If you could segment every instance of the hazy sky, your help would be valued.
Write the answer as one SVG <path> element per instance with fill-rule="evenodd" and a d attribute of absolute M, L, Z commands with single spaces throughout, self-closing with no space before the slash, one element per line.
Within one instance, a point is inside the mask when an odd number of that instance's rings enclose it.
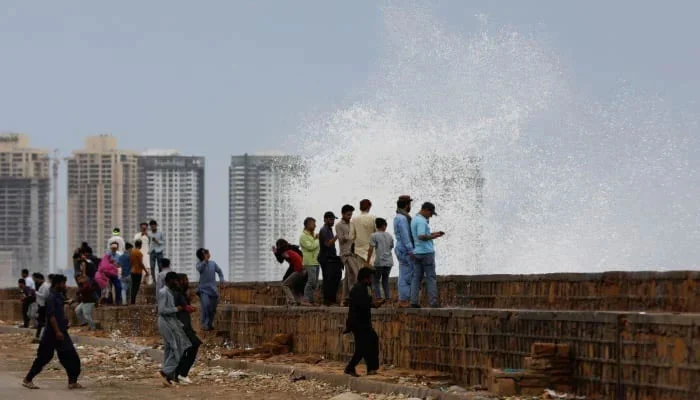
<path fill-rule="evenodd" d="M 65 155 L 82 146 L 84 136 L 103 133 L 114 134 L 125 149 L 174 148 L 182 153 L 207 156 L 206 241 L 219 265 L 227 265 L 227 168 L 230 155 L 269 150 L 286 151 L 287 138 L 298 133 L 305 120 L 347 104 L 357 96 L 376 67 L 382 41 L 382 6 L 406 5 L 365 1 L 220 1 L 192 2 L 159 0 L 107 2 L 83 1 L 0 1 L 0 130 L 29 133 L 33 146 L 59 150 Z M 700 90 L 700 25 L 695 21 L 700 7 L 697 2 L 651 2 L 648 6 L 637 1 L 595 2 L 528 1 L 454 1 L 412 3 L 431 10 L 450 28 L 470 33 L 479 28 L 475 14 L 487 14 L 490 27 L 505 26 L 536 37 L 552 46 L 580 89 L 602 98 L 611 94 L 624 81 L 635 87 L 664 96 L 671 103 L 700 114 L 697 101 Z M 65 228 L 65 173 L 62 169 L 60 229 L 61 237 Z M 65 259 L 65 243 L 59 241 L 59 260 Z"/>

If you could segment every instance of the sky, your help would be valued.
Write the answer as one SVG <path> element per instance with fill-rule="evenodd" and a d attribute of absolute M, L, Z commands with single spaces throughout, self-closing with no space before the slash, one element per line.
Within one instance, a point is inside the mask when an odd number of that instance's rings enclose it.
<path fill-rule="evenodd" d="M 34 147 L 59 150 L 64 157 L 83 145 L 84 136 L 113 133 L 123 149 L 173 148 L 184 154 L 206 156 L 206 245 L 220 265 L 227 266 L 228 163 L 231 155 L 269 151 L 294 152 L 293 145 L 307 120 L 345 106 L 360 97 L 372 73 L 377 71 L 383 32 L 383 7 L 414 7 L 427 9 L 449 28 L 469 34 L 480 29 L 477 14 L 485 15 L 490 26 L 514 29 L 550 44 L 579 89 L 598 98 L 612 96 L 623 83 L 664 97 L 669 103 L 699 116 L 700 70 L 700 26 L 696 22 L 700 3 L 688 1 L 660 2 L 462 1 L 417 2 L 331 1 L 218 1 L 196 2 L 155 0 L 108 2 L 80 1 L 0 1 L 0 131 L 27 133 Z M 65 166 L 60 175 L 59 260 L 65 260 Z"/>

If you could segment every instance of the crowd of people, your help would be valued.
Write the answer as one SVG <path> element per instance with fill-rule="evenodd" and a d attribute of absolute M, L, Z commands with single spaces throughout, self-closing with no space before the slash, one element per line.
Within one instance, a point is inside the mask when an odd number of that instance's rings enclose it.
<path fill-rule="evenodd" d="M 287 262 L 289 267 L 283 279 L 283 289 L 289 305 L 313 305 L 320 272 L 322 276 L 323 305 L 338 305 L 337 292 L 342 279 L 342 305 L 349 307 L 345 333 L 352 333 L 355 340 L 355 352 L 344 373 L 357 377 L 356 366 L 364 357 L 369 375 L 375 374 L 379 366 L 378 355 L 379 348 L 378 337 L 371 324 L 371 308 L 379 306 L 390 300 L 389 276 L 394 263 L 393 252 L 399 263 L 398 291 L 399 307 L 420 308 L 419 297 L 422 284 L 425 280 L 430 307 L 439 307 L 436 272 L 434 240 L 445 235 L 443 231 L 431 232 L 429 219 L 437 215 L 434 204 L 425 201 L 416 215 L 411 216 L 412 197 L 403 194 L 396 201 L 397 208 L 393 223 L 394 236 L 387 232 L 388 222 L 371 214 L 372 202 L 365 198 L 359 204 L 360 214 L 354 217 L 355 208 L 348 204 L 342 206 L 340 219 L 330 210 L 323 215 L 323 227 L 316 234 L 316 220 L 311 217 L 305 218 L 298 245 L 291 244 L 287 239 L 279 239 L 271 249 L 279 263 Z"/>

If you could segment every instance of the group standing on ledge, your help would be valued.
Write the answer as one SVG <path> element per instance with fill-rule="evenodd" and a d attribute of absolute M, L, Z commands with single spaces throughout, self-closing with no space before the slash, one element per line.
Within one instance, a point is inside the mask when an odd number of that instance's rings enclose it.
<path fill-rule="evenodd" d="M 357 377 L 356 366 L 363 358 L 366 362 L 368 375 L 376 374 L 379 367 L 379 339 L 371 324 L 371 308 L 379 306 L 390 299 L 389 277 L 393 262 L 392 249 L 399 262 L 398 294 L 400 307 L 420 308 L 419 297 L 421 286 L 425 279 L 430 307 L 440 307 L 437 288 L 434 240 L 445 235 L 443 231 L 431 232 L 429 219 L 437 215 L 434 204 L 425 201 L 415 216 L 410 216 L 412 197 L 403 194 L 397 201 L 397 210 L 393 221 L 394 237 L 386 231 L 388 224 L 386 220 L 370 214 L 372 202 L 364 198 L 360 203 L 360 215 L 353 218 L 355 208 L 348 204 L 342 206 L 340 221 L 332 211 L 327 211 L 323 217 L 323 227 L 316 233 L 316 220 L 311 217 L 305 218 L 298 246 L 291 244 L 285 239 L 279 239 L 271 249 L 280 263 L 287 261 L 289 268 L 283 279 L 282 287 L 289 305 L 313 305 L 320 271 L 323 277 L 323 305 L 338 305 L 337 294 L 343 273 L 342 306 L 350 306 L 344 333 L 353 333 L 356 349 L 345 370 L 346 374 Z M 340 255 L 336 247 L 337 241 Z"/>

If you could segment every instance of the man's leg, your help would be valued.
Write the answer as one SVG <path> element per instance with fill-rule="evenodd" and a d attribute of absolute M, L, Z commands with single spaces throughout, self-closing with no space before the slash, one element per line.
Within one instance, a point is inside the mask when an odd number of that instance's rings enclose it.
<path fill-rule="evenodd" d="M 346 304 L 349 300 L 349 295 L 351 287 L 349 284 L 349 277 L 351 269 L 349 263 L 349 256 L 343 256 L 342 261 L 345 272 L 345 274 L 342 280 L 342 291 L 343 303 Z"/>
<path fill-rule="evenodd" d="M 46 306 L 40 306 L 38 310 L 38 324 L 36 334 L 35 338 L 36 336 L 37 340 L 40 337 L 41 331 L 44 328 L 46 320 L 46 316 L 45 309 L 46 311 Z"/>
<path fill-rule="evenodd" d="M 122 303 L 122 288 L 121 281 L 119 277 L 118 277 L 111 279 L 114 289 L 114 304 L 117 305 L 121 305 Z"/>
<path fill-rule="evenodd" d="M 121 303 L 125 305 L 128 304 L 131 296 L 131 275 L 120 278 L 122 287 L 122 295 L 123 303 Z"/>
<path fill-rule="evenodd" d="M 424 269 L 425 255 L 415 255 L 415 259 L 413 265 L 413 278 L 411 283 L 410 300 L 411 306 L 417 306 L 420 304 L 419 300 L 419 296 L 424 273 Z"/>
<path fill-rule="evenodd" d="M 314 303 L 315 299 L 315 291 L 318 284 L 319 266 L 306 266 L 305 268 L 308 276 L 304 291 L 305 299 L 310 303 Z"/>
<path fill-rule="evenodd" d="M 402 255 L 404 256 L 397 257 L 399 261 L 398 296 L 400 302 L 407 302 L 410 300 L 411 290 L 414 268 L 413 266 L 414 264 L 408 255 Z"/>
<path fill-rule="evenodd" d="M 93 312 L 95 307 L 95 303 L 82 303 L 81 305 L 83 317 L 85 322 L 87 323 L 91 330 L 95 330 L 96 328 L 96 324 L 94 320 L 93 319 Z"/>
<path fill-rule="evenodd" d="M 381 282 L 385 300 L 390 300 L 390 292 L 389 277 L 391 269 L 391 267 L 383 267 L 379 268 L 381 271 Z"/>
<path fill-rule="evenodd" d="M 58 344 L 57 350 L 57 354 L 59 361 L 66 371 L 69 385 L 76 383 L 81 371 L 81 365 L 79 357 L 68 333 L 64 333 L 64 340 Z"/>
<path fill-rule="evenodd" d="M 362 332 L 358 331 L 353 331 L 354 341 L 354 346 L 355 346 L 353 355 L 350 360 L 345 369 L 345 374 L 356 374 L 356 367 L 362 359 L 364 354 L 364 336 Z"/>
<path fill-rule="evenodd" d="M 83 305 L 86 303 L 80 303 L 74 309 L 79 325 L 82 325 L 87 323 L 84 316 L 83 311 Z"/>
<path fill-rule="evenodd" d="M 204 293 L 200 293 L 200 308 L 201 306 L 200 315 L 200 322 L 202 330 L 208 330 L 210 324 L 208 311 L 210 306 L 210 298 L 208 294 Z"/>
<path fill-rule="evenodd" d="M 342 278 L 343 267 L 339 260 L 332 264 L 331 271 L 333 271 L 332 290 L 332 295 L 333 303 L 338 303 L 337 296 L 338 298 L 338 291 L 340 287 Z"/>
<path fill-rule="evenodd" d="M 30 302 L 26 300 L 22 300 L 22 306 L 23 326 L 24 328 L 28 328 L 29 326 L 30 319 L 29 314 Z"/>
<path fill-rule="evenodd" d="M 166 341 L 164 348 L 164 357 L 163 361 L 162 370 L 168 378 L 172 379 L 176 379 L 176 370 L 179 363 L 174 350 L 170 347 Z"/>
<path fill-rule="evenodd" d="M 56 342 L 55 344 L 55 339 L 51 338 L 49 339 L 47 335 L 44 335 L 40 343 L 37 351 L 37 355 L 28 373 L 25 378 L 25 382 L 32 382 L 35 377 L 42 371 L 43 367 L 47 365 L 53 358 Z"/>
<path fill-rule="evenodd" d="M 208 308 L 209 316 L 209 324 L 208 328 L 213 329 L 213 324 L 215 319 L 217 306 L 218 306 L 219 297 L 217 296 L 211 296 L 210 299 L 209 310 Z"/>
<path fill-rule="evenodd" d="M 193 345 L 185 351 L 185 353 L 181 359 L 177 369 L 178 375 L 183 377 L 187 377 L 191 368 L 195 363 L 198 352 L 199 347 L 199 343 L 192 340 L 195 338 L 190 339 L 193 343 Z"/>
<path fill-rule="evenodd" d="M 424 270 L 426 278 L 426 289 L 428 293 L 429 299 L 429 305 L 432 307 L 439 307 L 440 305 L 438 292 L 437 285 L 436 270 L 435 257 L 435 252 L 430 254 L 426 255 L 426 259 L 424 265 Z"/>
<path fill-rule="evenodd" d="M 368 373 L 374 372 L 379 369 L 379 343 L 378 336 L 373 329 L 367 334 L 367 341 L 364 356 L 367 367 Z"/>
<path fill-rule="evenodd" d="M 330 298 L 329 291 L 330 285 L 330 281 L 329 283 L 330 278 L 328 268 L 328 264 L 324 262 L 320 266 L 322 277 L 322 282 L 321 289 L 323 297 L 323 304 L 327 305 L 331 302 L 329 300 Z"/>
<path fill-rule="evenodd" d="M 131 286 L 130 301 L 132 305 L 135 304 L 136 298 L 140 288 L 142 278 L 142 274 L 132 274 L 131 277 Z"/>
<path fill-rule="evenodd" d="M 301 273 L 293 272 L 284 280 L 282 284 L 282 288 L 285 294 L 287 300 L 287 304 L 296 305 L 299 303 L 294 295 L 293 290 L 294 285 L 299 279 Z"/>
<path fill-rule="evenodd" d="M 380 267 L 376 267 L 374 272 L 372 276 L 372 289 L 375 299 L 380 299 L 381 297 L 381 293 L 380 284 L 381 274 Z"/>
<path fill-rule="evenodd" d="M 154 252 L 150 252 L 149 256 L 150 262 L 150 266 L 152 283 L 154 286 L 156 282 L 157 266 L 157 260 L 156 253 Z"/>

